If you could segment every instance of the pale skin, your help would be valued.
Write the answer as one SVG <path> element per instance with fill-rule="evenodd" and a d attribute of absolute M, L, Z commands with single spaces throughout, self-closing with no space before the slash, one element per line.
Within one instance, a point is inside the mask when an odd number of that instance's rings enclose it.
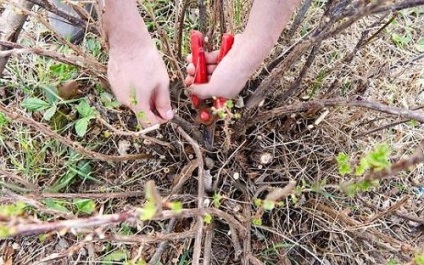
<path fill-rule="evenodd" d="M 164 63 L 151 38 L 141 17 L 138 12 L 135 0 L 105 0 L 103 22 L 109 46 L 108 78 L 113 91 L 119 101 L 133 110 L 139 118 L 143 127 L 146 127 L 166 122 L 173 118 L 169 89 L 169 77 Z M 190 92 L 201 98 L 220 97 L 233 98 L 238 95 L 250 77 L 255 72 L 274 46 L 300 0 L 256 0 L 253 4 L 247 25 L 243 33 L 237 35 L 233 47 L 217 67 L 216 63 L 218 52 L 207 53 L 208 71 L 210 76 L 209 83 L 202 85 L 193 85 L 193 75 L 195 71 L 189 54 L 188 59 L 187 76 L 185 80 L 185 84 Z"/>

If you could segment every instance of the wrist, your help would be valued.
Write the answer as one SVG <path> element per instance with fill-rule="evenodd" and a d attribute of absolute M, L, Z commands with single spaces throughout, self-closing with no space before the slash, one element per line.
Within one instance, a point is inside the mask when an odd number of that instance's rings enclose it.
<path fill-rule="evenodd" d="M 142 18 L 139 13 L 136 2 L 135 0 L 107 0 L 104 7 L 103 18 L 103 26 L 105 30 L 106 38 L 110 49 L 119 48 L 124 48 L 124 49 L 143 46 L 152 45 L 150 35 Z"/>
<path fill-rule="evenodd" d="M 260 66 L 268 55 L 273 47 L 274 47 L 274 43 L 271 38 L 267 40 L 257 36 L 250 36 L 246 33 L 244 33 L 239 35 L 239 42 L 240 46 L 235 48 L 241 53 L 238 55 L 243 61 L 241 65 L 243 65 L 246 72 L 250 73 L 250 75 L 256 71 Z"/>

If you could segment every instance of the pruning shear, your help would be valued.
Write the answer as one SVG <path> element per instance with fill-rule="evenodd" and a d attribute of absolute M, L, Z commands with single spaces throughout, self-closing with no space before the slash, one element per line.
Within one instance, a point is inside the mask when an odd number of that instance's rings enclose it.
<path fill-rule="evenodd" d="M 197 116 L 195 120 L 202 128 L 204 140 L 208 147 L 212 147 L 214 136 L 217 117 L 212 111 L 212 108 L 210 104 L 210 100 L 201 100 L 195 95 L 191 95 L 190 97 L 193 105 L 197 110 Z M 192 56 L 192 60 L 195 67 L 194 84 L 203 84 L 208 82 L 207 62 L 206 61 L 204 43 L 204 35 L 199 31 L 193 29 L 190 33 L 190 45 Z M 221 39 L 221 45 L 217 63 L 219 63 L 226 55 L 230 50 L 234 42 L 234 36 L 228 33 L 224 33 Z M 212 106 L 216 109 L 221 109 L 226 103 L 227 99 L 219 97 L 217 98 L 213 98 Z"/>

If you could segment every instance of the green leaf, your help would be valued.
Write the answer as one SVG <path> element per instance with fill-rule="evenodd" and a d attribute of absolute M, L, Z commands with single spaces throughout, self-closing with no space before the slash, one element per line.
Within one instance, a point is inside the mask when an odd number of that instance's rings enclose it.
<path fill-rule="evenodd" d="M 349 163 L 349 156 L 346 154 L 342 152 L 341 152 L 337 155 L 336 159 L 338 166 L 339 175 L 340 173 L 343 177 L 343 175 L 348 174 L 352 172 L 352 169 Z"/>
<path fill-rule="evenodd" d="M 182 205 L 182 203 L 178 201 L 176 202 L 171 202 L 170 205 L 171 210 L 178 214 L 179 213 L 181 213 L 183 208 Z"/>
<path fill-rule="evenodd" d="M 45 101 L 38 98 L 26 98 L 21 104 L 22 107 L 30 111 L 40 111 L 46 109 L 50 107 L 50 104 Z"/>
<path fill-rule="evenodd" d="M 424 265 L 424 253 L 420 253 L 422 254 L 416 254 L 414 258 L 415 263 L 418 265 Z"/>
<path fill-rule="evenodd" d="M 0 225 L 0 239 L 2 238 L 6 238 L 12 236 L 16 233 L 16 228 L 12 226 L 8 225 Z"/>
<path fill-rule="evenodd" d="M 370 166 L 368 162 L 367 158 L 361 158 L 359 165 L 357 166 L 355 170 L 355 174 L 356 176 L 360 176 L 364 174 L 366 170 L 367 170 L 371 167 Z"/>
<path fill-rule="evenodd" d="M 212 220 L 212 216 L 211 215 L 207 213 L 207 214 L 204 215 L 203 220 L 206 224 L 211 224 Z"/>
<path fill-rule="evenodd" d="M 234 105 L 232 100 L 228 100 L 225 102 L 225 106 L 230 109 L 231 109 L 235 106 Z"/>
<path fill-rule="evenodd" d="M 151 220 L 156 214 L 157 209 L 156 208 L 155 202 L 152 200 L 147 200 L 145 204 L 141 214 L 140 219 L 144 221 L 149 220 Z"/>
<path fill-rule="evenodd" d="M 26 206 L 27 205 L 23 202 L 17 202 L 14 204 L 10 204 L 0 205 L 0 216 L 9 217 L 22 215 L 24 213 L 24 209 Z"/>
<path fill-rule="evenodd" d="M 256 207 L 260 207 L 263 203 L 263 200 L 258 198 L 254 200 L 254 204 Z"/>
<path fill-rule="evenodd" d="M 409 44 L 411 41 L 412 40 L 410 35 L 408 34 L 402 35 L 395 33 L 393 33 L 391 37 L 395 45 L 401 48 L 405 45 Z"/>
<path fill-rule="evenodd" d="M 367 158 L 369 164 L 374 170 L 379 171 L 390 166 L 389 157 L 390 153 L 390 149 L 388 145 L 386 144 L 381 144 L 377 146 L 376 146 L 375 150 L 369 153 L 366 158 Z"/>
<path fill-rule="evenodd" d="M 63 205 L 67 203 L 67 202 L 63 200 L 60 200 L 48 198 L 43 201 L 46 206 L 51 209 L 68 213 L 70 213 L 70 211 Z"/>
<path fill-rule="evenodd" d="M 115 108 L 120 106 L 120 103 L 118 101 L 114 100 L 113 101 L 113 97 L 110 93 L 104 92 L 103 91 L 100 95 L 100 98 L 105 107 L 110 108 Z"/>
<path fill-rule="evenodd" d="M 220 194 L 216 193 L 213 196 L 213 201 L 214 207 L 219 208 L 221 204 L 220 202 L 222 198 L 222 196 Z"/>
<path fill-rule="evenodd" d="M 116 250 L 103 257 L 102 262 L 102 264 L 113 264 L 116 262 L 126 260 L 128 259 L 128 254 L 126 251 L 120 250 Z"/>
<path fill-rule="evenodd" d="M 75 130 L 78 136 L 82 137 L 86 134 L 88 127 L 89 121 L 90 123 L 90 118 L 82 118 L 78 120 L 77 120 L 75 124 Z"/>
<path fill-rule="evenodd" d="M 263 202 L 263 206 L 265 210 L 270 211 L 274 209 L 275 207 L 275 202 L 270 200 L 264 200 Z"/>
<path fill-rule="evenodd" d="M 424 37 L 421 37 L 417 42 L 415 45 L 415 48 L 420 52 L 424 52 Z"/>
<path fill-rule="evenodd" d="M 6 117 L 4 113 L 0 112 L 0 129 L 2 128 L 10 122 L 10 119 L 7 117 Z"/>
<path fill-rule="evenodd" d="M 57 109 L 56 105 L 52 105 L 49 109 L 47 109 L 43 116 L 43 117 L 46 121 L 50 121 L 54 114 L 56 113 Z"/>
<path fill-rule="evenodd" d="M 76 108 L 81 117 L 85 118 L 94 117 L 94 111 L 92 107 L 90 106 L 86 100 L 81 100 L 79 104 Z"/>
<path fill-rule="evenodd" d="M 57 77 L 61 81 L 70 79 L 76 75 L 77 73 L 77 68 L 74 66 L 67 64 L 61 63 L 57 63 L 59 64 L 51 65 L 49 68 L 50 72 L 52 75 Z"/>
<path fill-rule="evenodd" d="M 84 213 L 86 214 L 90 214 L 94 211 L 96 206 L 94 201 L 90 199 L 75 199 L 74 198 L 73 203 L 76 207 L 78 212 Z"/>
<path fill-rule="evenodd" d="M 256 226 L 258 226 L 262 225 L 262 221 L 261 218 L 253 218 L 252 220 L 252 224 Z"/>

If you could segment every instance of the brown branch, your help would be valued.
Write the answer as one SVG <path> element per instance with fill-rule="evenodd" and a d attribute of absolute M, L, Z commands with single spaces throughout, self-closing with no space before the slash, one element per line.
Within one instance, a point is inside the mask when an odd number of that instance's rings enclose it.
<path fill-rule="evenodd" d="M 143 197 L 144 195 L 144 191 L 126 191 L 124 192 L 116 192 L 94 193 L 46 193 L 34 194 L 30 194 L 26 195 L 29 197 L 36 198 L 59 198 L 72 199 L 76 198 L 99 199 L 109 199 L 122 198 L 139 197 Z"/>
<path fill-rule="evenodd" d="M 46 136 L 58 141 L 62 144 L 91 159 L 103 161 L 109 161 L 118 162 L 131 160 L 148 159 L 153 157 L 149 154 L 140 154 L 120 156 L 102 154 L 88 149 L 84 147 L 79 143 L 71 140 L 55 132 L 49 128 L 44 125 L 24 116 L 20 114 L 16 111 L 10 110 L 2 104 L 0 104 L 0 111 L 2 112 L 9 118 L 14 122 L 22 122 L 27 125 L 33 128 L 46 135 Z"/>
<path fill-rule="evenodd" d="M 198 200 L 197 205 L 199 209 L 203 209 L 204 207 L 205 186 L 204 185 L 204 166 L 203 155 L 201 151 L 198 143 L 192 138 L 180 127 L 176 128 L 180 134 L 191 144 L 196 155 L 197 164 L 198 172 Z M 194 248 L 193 253 L 193 264 L 200 264 L 202 240 L 203 234 L 204 221 L 202 215 L 197 218 L 197 232 L 195 238 Z"/>
<path fill-rule="evenodd" d="M 335 223 L 339 222 L 344 229 L 344 230 L 349 229 L 348 225 L 349 226 L 356 231 L 361 227 L 363 227 L 364 233 L 354 233 L 358 236 L 363 236 L 361 237 L 369 242 L 380 242 L 382 241 L 390 244 L 392 246 L 387 246 L 384 244 L 380 244 L 380 246 L 384 247 L 390 251 L 399 251 L 411 253 L 414 253 L 415 251 L 413 247 L 388 235 L 381 232 L 374 228 L 370 227 L 364 227 L 364 224 L 351 218 L 342 212 L 336 210 L 318 201 L 314 200 L 310 203 L 318 212 L 323 213 L 327 215 L 333 219 Z"/>
<path fill-rule="evenodd" d="M 373 172 L 370 174 L 361 179 L 355 180 L 355 182 L 359 182 L 365 180 L 376 180 L 383 179 L 388 177 L 393 176 L 400 172 L 417 165 L 424 162 L 424 140 L 419 146 L 413 155 L 410 156 L 406 158 L 400 160 L 389 167 L 380 171 L 376 172 Z"/>
<path fill-rule="evenodd" d="M 106 66 L 94 60 L 87 59 L 86 57 L 82 56 L 69 55 L 61 54 L 51 50 L 46 50 L 39 47 L 26 47 L 16 43 L 7 41 L 0 41 L 0 46 L 2 46 L 13 49 L 20 50 L 20 51 L 16 53 L 32 53 L 37 55 L 42 56 L 48 57 L 60 62 L 72 65 L 77 66 L 97 76 L 104 76 L 107 70 Z"/>
<path fill-rule="evenodd" d="M 197 128 L 191 123 L 176 115 L 175 114 L 171 122 L 177 125 L 183 129 L 183 130 L 189 134 L 191 134 L 194 140 L 203 146 L 205 146 L 205 142 L 203 138 L 203 136 L 199 129 Z"/>
<path fill-rule="evenodd" d="M 393 106 L 389 106 L 381 103 L 375 102 L 359 99 L 351 98 L 353 99 L 339 98 L 333 98 L 331 99 L 327 99 L 296 103 L 275 108 L 271 110 L 265 111 L 255 117 L 255 120 L 265 122 L 270 119 L 286 114 L 301 112 L 307 111 L 313 109 L 319 109 L 324 107 L 347 106 L 351 106 L 365 108 L 404 118 L 413 119 L 418 121 L 424 124 L 424 115 L 419 112 L 411 110 L 401 108 Z"/>
<path fill-rule="evenodd" d="M 39 188 L 33 184 L 28 181 L 24 178 L 12 172 L 2 169 L 0 169 L 0 177 L 13 179 L 24 185 L 26 189 L 33 191 L 37 191 Z"/>
<path fill-rule="evenodd" d="M 135 209 L 114 214 L 104 215 L 99 215 L 91 217 L 57 221 L 52 222 L 30 223 L 26 222 L 23 220 L 14 218 L 14 220 L 7 224 L 2 224 L 9 228 L 9 237 L 16 236 L 32 235 L 50 232 L 53 231 L 74 230 L 118 223 L 134 220 L 138 220 L 141 215 L 142 217 L 143 209 Z M 202 217 L 206 214 L 210 214 L 219 218 L 224 219 L 226 223 L 233 225 L 240 233 L 245 233 L 245 227 L 233 217 L 229 214 L 215 208 L 211 208 L 201 209 L 196 208 L 192 209 L 184 209 L 180 211 L 166 210 L 154 216 L 151 220 L 154 221 L 177 218 L 185 218 Z"/>

